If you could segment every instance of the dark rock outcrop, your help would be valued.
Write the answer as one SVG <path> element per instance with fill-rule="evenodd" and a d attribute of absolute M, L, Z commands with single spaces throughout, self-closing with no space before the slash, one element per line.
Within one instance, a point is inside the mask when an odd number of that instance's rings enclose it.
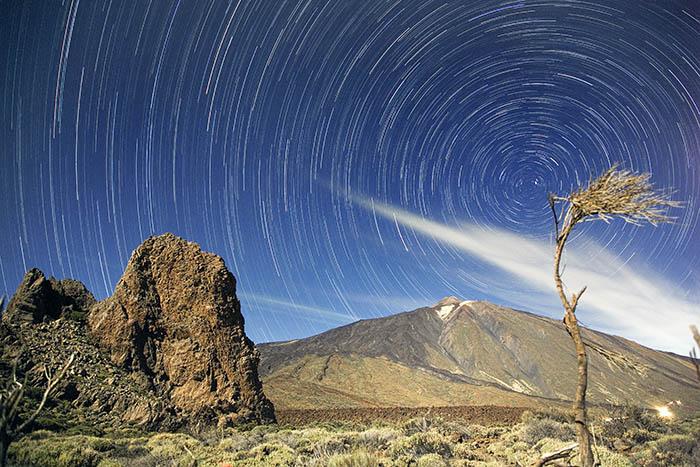
<path fill-rule="evenodd" d="M 112 296 L 92 307 L 89 318 L 90 332 L 108 352 L 113 363 L 144 383 L 159 396 L 169 401 L 181 412 L 195 419 L 216 419 L 222 425 L 244 422 L 274 422 L 274 408 L 263 393 L 257 370 L 259 355 L 253 344 L 244 333 L 244 321 L 235 291 L 236 281 L 219 256 L 201 251 L 199 246 L 170 234 L 147 239 L 133 254 Z"/>
<path fill-rule="evenodd" d="M 214 421 L 224 425 L 246 422 L 271 422 L 275 420 L 273 406 L 263 394 L 257 371 L 259 355 L 244 332 L 244 322 L 235 293 L 235 279 L 218 256 L 202 252 L 197 245 L 168 234 L 148 239 L 135 251 L 112 297 L 99 303 L 78 280 L 48 278 L 38 269 L 28 270 L 2 317 L 0 324 L 0 379 L 9 378 L 15 360 L 20 379 L 26 375 L 29 387 L 42 388 L 45 367 L 57 368 L 73 354 L 74 363 L 56 396 L 64 401 L 46 408 L 47 419 L 53 424 L 37 426 L 55 429 L 82 423 L 100 430 L 126 424 L 152 430 L 173 430 L 185 427 L 202 429 Z"/>
<path fill-rule="evenodd" d="M 95 302 L 94 297 L 81 282 L 70 279 L 58 280 L 54 278 L 47 279 L 39 269 L 33 268 L 27 272 L 10 302 L 3 316 L 3 320 L 8 320 L 17 324 L 24 323 L 38 323 L 50 321 L 66 315 L 76 318 L 84 317 L 86 312 Z"/>

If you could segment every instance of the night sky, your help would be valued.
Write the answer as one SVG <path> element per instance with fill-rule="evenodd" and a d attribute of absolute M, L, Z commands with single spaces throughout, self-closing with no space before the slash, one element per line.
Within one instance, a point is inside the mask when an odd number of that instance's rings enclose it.
<path fill-rule="evenodd" d="M 432 304 L 446 295 L 491 301 L 556 317 L 562 314 L 551 279 L 552 224 L 546 192 L 565 193 L 616 162 L 634 170 L 651 172 L 658 187 L 673 187 L 686 207 L 673 211 L 675 225 L 636 227 L 619 222 L 586 224 L 574 239 L 564 281 L 590 285 L 579 311 L 583 323 L 657 347 L 687 353 L 691 340 L 687 325 L 700 320 L 700 6 L 698 0 L 420 1 L 174 1 L 0 0 L 0 213 L 0 290 L 11 296 L 27 268 L 38 267 L 48 274 L 82 280 L 99 299 L 110 295 L 134 248 L 150 235 L 172 232 L 222 256 L 236 276 L 249 336 L 257 342 L 303 337 L 361 318 L 375 317 Z"/>

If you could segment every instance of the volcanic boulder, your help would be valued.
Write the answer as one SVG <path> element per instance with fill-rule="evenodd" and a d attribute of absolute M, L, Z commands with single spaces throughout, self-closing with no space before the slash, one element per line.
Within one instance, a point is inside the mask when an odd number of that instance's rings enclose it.
<path fill-rule="evenodd" d="M 95 302 L 94 297 L 81 282 L 70 279 L 58 280 L 52 277 L 47 279 L 40 269 L 33 268 L 27 272 L 10 302 L 4 315 L 4 319 L 17 324 L 39 323 L 49 321 L 68 315 L 73 318 L 79 318 L 84 317 L 87 311 Z"/>
<path fill-rule="evenodd" d="M 263 393 L 257 370 L 259 354 L 244 332 L 244 321 L 235 291 L 236 281 L 219 256 L 202 251 L 198 245 L 169 234 L 148 238 L 133 254 L 112 296 L 92 307 L 89 318 L 90 331 L 109 353 L 112 361 L 129 372 L 137 379 L 144 379 L 157 394 L 168 399 L 181 411 L 195 418 L 216 419 L 223 425 L 250 421 L 263 423 L 275 421 L 273 405 Z"/>

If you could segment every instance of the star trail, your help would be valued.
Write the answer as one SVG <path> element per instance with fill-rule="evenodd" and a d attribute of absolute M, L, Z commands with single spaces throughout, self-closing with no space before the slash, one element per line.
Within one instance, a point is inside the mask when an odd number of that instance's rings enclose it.
<path fill-rule="evenodd" d="M 700 4 L 695 0 L 410 1 L 229 1 L 153 0 L 137 1 L 0 1 L 0 171 L 4 187 L 0 194 L 0 289 L 10 296 L 26 270 L 35 266 L 54 276 L 81 279 L 99 299 L 110 295 L 133 249 L 150 235 L 172 232 L 222 256 L 236 276 L 249 334 L 256 342 L 302 337 L 356 320 L 432 304 L 445 295 L 482 299 L 558 317 L 557 296 L 504 261 L 490 259 L 491 252 L 548 249 L 551 245 L 552 222 L 546 197 L 549 191 L 564 194 L 617 161 L 629 169 L 651 172 L 656 185 L 675 189 L 674 198 L 685 202 L 674 225 L 640 228 L 619 223 L 585 226 L 572 241 L 573 255 L 606 277 L 582 276 L 600 284 L 598 300 L 580 304 L 583 323 L 684 354 L 691 341 L 684 321 L 657 339 L 645 331 L 669 321 L 700 317 Z M 618 300 L 605 283 L 647 290 L 650 309 L 639 313 L 643 329 L 625 322 L 641 304 Z M 549 276 L 550 260 L 537 253 L 527 258 Z M 602 258 L 612 268 L 596 269 Z"/>

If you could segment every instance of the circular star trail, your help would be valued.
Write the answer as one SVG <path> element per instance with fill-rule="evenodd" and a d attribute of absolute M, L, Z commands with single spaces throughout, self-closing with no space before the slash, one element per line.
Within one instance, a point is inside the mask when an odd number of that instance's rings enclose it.
<path fill-rule="evenodd" d="M 11 294 L 26 269 L 35 266 L 54 276 L 80 278 L 99 297 L 109 296 L 133 249 L 148 236 L 171 231 L 223 256 L 238 280 L 250 335 L 258 341 L 304 336 L 352 320 L 425 305 L 447 294 L 517 304 L 508 291 L 518 287 L 514 278 L 502 274 L 496 284 L 483 263 L 452 245 L 357 203 L 358 196 L 448 226 L 511 234 L 546 243 L 552 237 L 547 192 L 565 193 L 616 162 L 629 169 L 651 172 L 656 185 L 675 189 L 674 198 L 685 202 L 673 226 L 638 228 L 617 223 L 592 225 L 575 239 L 581 246 L 600 245 L 624 263 L 637 261 L 686 292 L 686 300 L 697 300 L 700 287 L 700 7 L 696 1 L 381 1 L 94 1 L 36 1 L 1 1 L 0 100 L 1 171 L 0 288 Z"/>

